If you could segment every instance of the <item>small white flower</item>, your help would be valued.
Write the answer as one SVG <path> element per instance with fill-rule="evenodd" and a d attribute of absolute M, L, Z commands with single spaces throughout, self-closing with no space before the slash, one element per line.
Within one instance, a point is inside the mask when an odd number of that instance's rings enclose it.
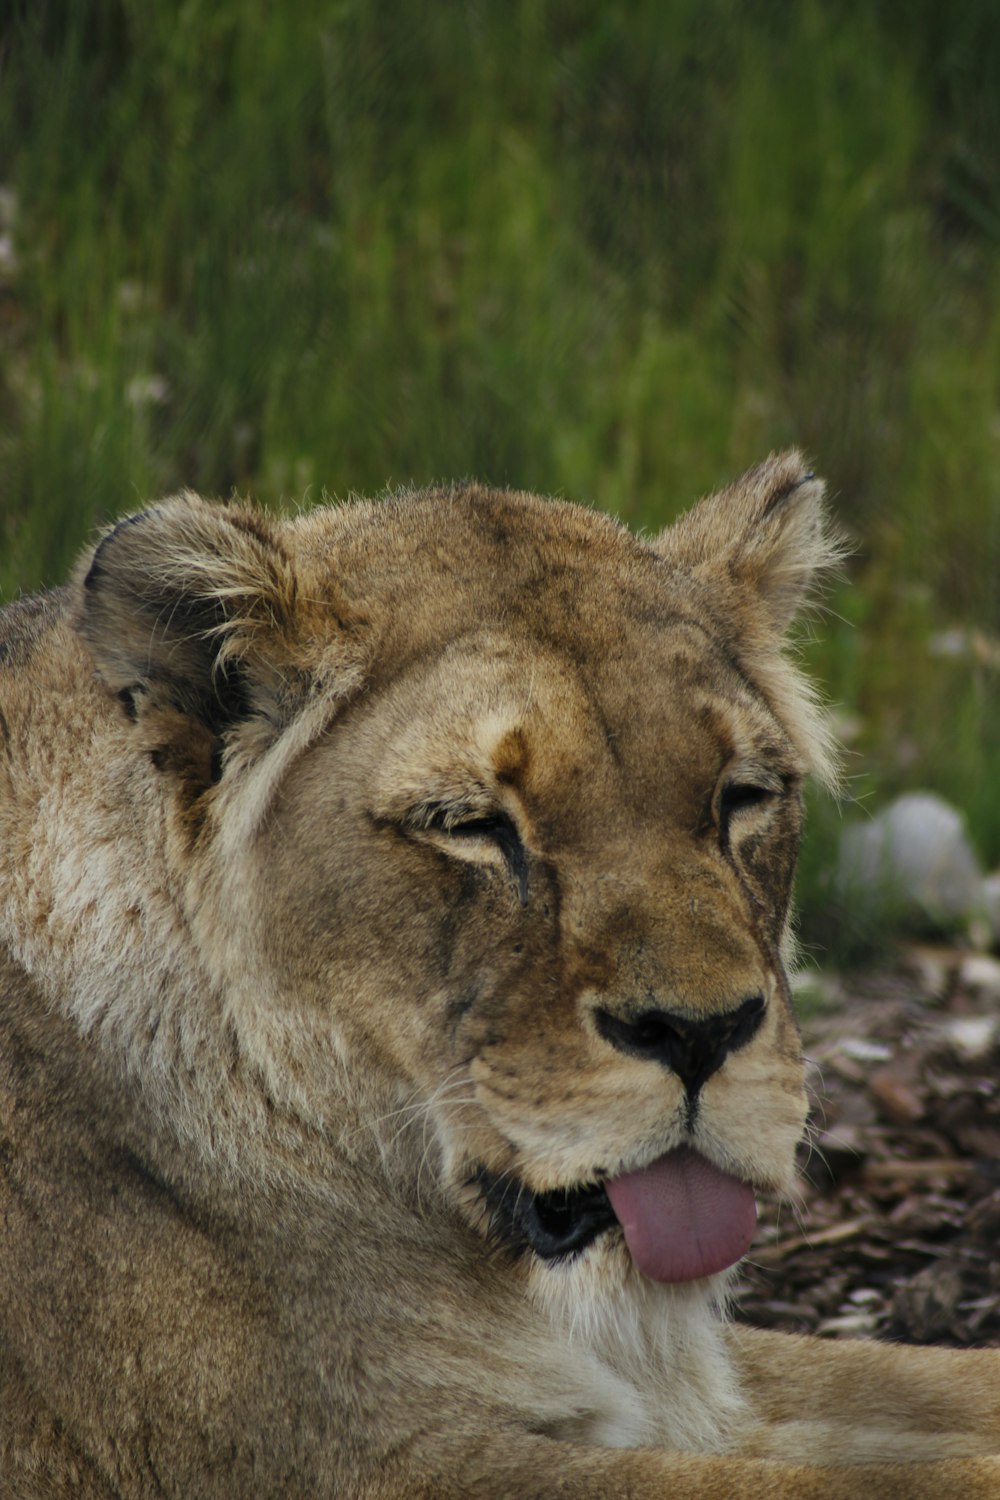
<path fill-rule="evenodd" d="M 126 388 L 126 399 L 129 405 L 136 409 L 146 406 L 160 406 L 169 401 L 171 395 L 169 384 L 163 376 L 153 373 L 132 377 Z"/>

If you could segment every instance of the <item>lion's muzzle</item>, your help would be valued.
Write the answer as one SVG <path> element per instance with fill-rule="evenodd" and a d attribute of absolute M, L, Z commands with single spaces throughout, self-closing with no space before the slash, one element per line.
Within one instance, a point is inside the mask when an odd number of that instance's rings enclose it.
<path fill-rule="evenodd" d="M 765 1011 L 764 997 L 758 994 L 747 998 L 734 1010 L 700 1019 L 660 1009 L 646 1009 L 632 1020 L 617 1016 L 603 1007 L 594 1012 L 597 1029 L 612 1046 L 629 1055 L 654 1061 L 672 1070 L 681 1079 L 690 1100 L 694 1100 L 703 1085 L 722 1065 L 728 1055 L 748 1044 L 760 1027 Z"/>

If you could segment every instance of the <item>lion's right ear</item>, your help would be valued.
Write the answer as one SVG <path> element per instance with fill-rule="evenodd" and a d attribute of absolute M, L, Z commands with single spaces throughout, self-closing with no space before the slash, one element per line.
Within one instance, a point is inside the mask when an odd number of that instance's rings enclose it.
<path fill-rule="evenodd" d="M 719 598 L 731 597 L 744 626 L 748 610 L 768 628 L 782 633 L 808 598 L 814 585 L 843 557 L 843 544 L 830 528 L 823 505 L 824 485 L 807 469 L 800 454 L 794 450 L 771 456 L 715 495 L 707 496 L 657 538 L 654 545 L 663 556 L 709 581 Z"/>
<path fill-rule="evenodd" d="M 100 676 L 135 715 L 153 709 L 169 709 L 199 721 L 214 735 L 251 716 L 280 731 L 311 687 L 310 661 L 296 640 L 303 634 L 299 605 L 299 579 L 274 523 L 263 513 L 241 505 L 210 504 L 188 493 L 118 523 L 83 561 L 79 570 L 78 627 L 92 654 Z M 306 632 L 315 648 L 319 634 L 313 627 Z"/>

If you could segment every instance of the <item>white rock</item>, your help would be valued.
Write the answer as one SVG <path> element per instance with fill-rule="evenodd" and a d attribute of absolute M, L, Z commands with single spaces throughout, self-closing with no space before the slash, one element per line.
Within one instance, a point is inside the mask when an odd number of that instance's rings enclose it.
<path fill-rule="evenodd" d="M 988 954 L 969 954 L 961 963 L 958 973 L 958 979 L 961 986 L 971 991 L 981 998 L 995 1001 L 1000 999 L 1000 961 Z"/>
<path fill-rule="evenodd" d="M 837 890 L 843 897 L 869 901 L 900 919 L 917 917 L 948 927 L 982 913 L 983 877 L 965 830 L 963 816 L 940 797 L 927 793 L 905 794 L 868 822 L 847 826 L 841 840 L 836 877 Z"/>
<path fill-rule="evenodd" d="M 941 1029 L 953 1049 L 960 1057 L 970 1062 L 985 1057 L 994 1047 L 1000 1025 L 1000 1017 L 992 1016 L 955 1017 L 944 1023 Z"/>
<path fill-rule="evenodd" d="M 1000 945 L 1000 872 L 996 872 L 987 876 L 983 883 L 981 897 L 981 904 L 984 916 L 989 926 L 991 938 L 994 944 Z"/>

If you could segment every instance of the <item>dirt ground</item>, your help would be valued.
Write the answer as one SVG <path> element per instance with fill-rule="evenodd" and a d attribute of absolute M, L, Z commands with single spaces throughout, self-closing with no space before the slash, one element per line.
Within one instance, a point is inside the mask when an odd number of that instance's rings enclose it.
<path fill-rule="evenodd" d="M 808 974 L 801 988 L 804 1045 L 810 1062 L 811 1140 L 802 1150 L 800 1203 L 761 1203 L 758 1234 L 738 1286 L 736 1316 L 758 1326 L 837 1337 L 863 1337 L 951 1345 L 1000 1345 L 1000 960 L 973 953 L 913 947 L 892 973 L 849 982 Z"/>

